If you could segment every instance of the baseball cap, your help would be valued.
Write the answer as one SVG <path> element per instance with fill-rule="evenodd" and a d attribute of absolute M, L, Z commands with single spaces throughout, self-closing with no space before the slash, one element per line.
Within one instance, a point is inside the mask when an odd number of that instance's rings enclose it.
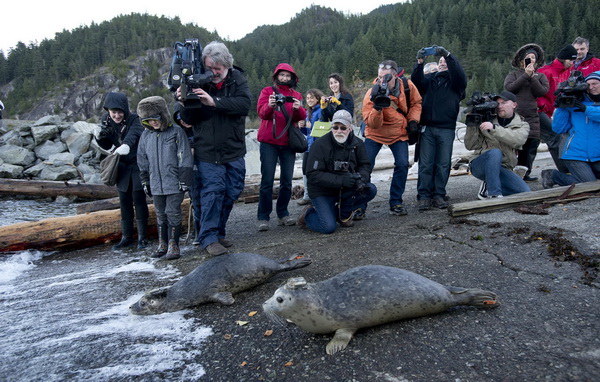
<path fill-rule="evenodd" d="M 352 117 L 350 113 L 348 111 L 344 110 L 338 110 L 333 116 L 331 123 L 332 124 L 336 123 L 340 123 L 344 125 L 344 126 L 348 126 L 352 125 Z"/>
<path fill-rule="evenodd" d="M 493 98 L 494 101 L 498 99 L 499 98 L 501 98 L 507 101 L 509 100 L 515 102 L 517 102 L 517 100 L 516 96 L 512 93 L 508 91 L 504 91 L 497 95 Z"/>

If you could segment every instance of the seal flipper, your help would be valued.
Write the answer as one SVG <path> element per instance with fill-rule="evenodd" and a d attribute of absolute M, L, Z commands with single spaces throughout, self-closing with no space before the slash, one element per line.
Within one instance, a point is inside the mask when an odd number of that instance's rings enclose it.
<path fill-rule="evenodd" d="M 331 355 L 346 348 L 353 336 L 357 329 L 345 328 L 337 329 L 332 340 L 326 345 L 326 353 Z"/>
<path fill-rule="evenodd" d="M 235 301 L 231 293 L 229 292 L 217 292 L 219 293 L 214 293 L 210 298 L 211 301 L 219 302 L 225 305 L 232 305 Z"/>
<path fill-rule="evenodd" d="M 488 308 L 493 308 L 499 306 L 500 304 L 496 294 L 490 291 L 483 290 L 479 289 L 469 289 L 457 287 L 448 286 L 444 286 L 453 296 L 455 298 L 458 305 L 465 305 L 480 306 Z"/>
<path fill-rule="evenodd" d="M 305 267 L 312 263 L 312 259 L 306 256 L 302 253 L 297 253 L 288 258 L 285 258 L 277 261 L 282 265 L 283 270 L 288 271 Z"/>

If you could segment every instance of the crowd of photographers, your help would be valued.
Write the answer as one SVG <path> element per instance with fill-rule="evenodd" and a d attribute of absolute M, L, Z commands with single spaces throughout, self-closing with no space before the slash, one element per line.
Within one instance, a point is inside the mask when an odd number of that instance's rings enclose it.
<path fill-rule="evenodd" d="M 269 230 L 276 166 L 280 167 L 280 185 L 275 211 L 280 226 L 299 225 L 319 233 L 332 233 L 339 227 L 350 227 L 365 217 L 367 206 L 378 190 L 369 180 L 377 155 L 385 144 L 394 155 L 394 167 L 389 196 L 389 213 L 395 215 L 407 215 L 403 197 L 409 165 L 408 147 L 416 142 L 415 159 L 419 166 L 417 199 L 419 212 L 434 208 L 447 208 L 449 197 L 446 192 L 460 102 L 466 97 L 467 76 L 456 56 L 443 47 L 436 45 L 418 50 L 412 75 L 409 80 L 394 60 L 384 60 L 377 66 L 377 75 L 362 102 L 363 140 L 354 133 L 354 100 L 344 86 L 343 77 L 336 73 L 329 76 L 330 96 L 311 88 L 307 93 L 307 110 L 297 89 L 299 77 L 291 65 L 281 62 L 273 71 L 273 83 L 262 90 L 256 107 L 262 122 L 258 133 L 262 177 L 257 215 L 259 231 Z M 122 156 L 121 161 L 128 166 L 128 177 L 119 186 L 123 215 L 123 237 L 117 249 L 133 243 L 133 197 L 142 190 L 162 208 L 160 225 L 181 225 L 178 216 L 171 217 L 163 210 L 188 191 L 193 199 L 196 237 L 194 241 L 212 255 L 224 254 L 233 243 L 226 238 L 226 225 L 234 204 L 244 188 L 245 172 L 245 121 L 252 103 L 248 83 L 241 69 L 233 65 L 233 57 L 223 43 L 211 42 L 203 49 L 195 38 L 176 43 L 168 82 L 175 98 L 173 124 L 163 111 L 153 113 L 151 108 L 137 108 L 146 131 L 134 130 L 114 119 L 123 115 L 137 122 L 138 116 L 129 112 L 126 97 L 117 107 L 107 101 L 106 123 L 96 134 L 100 141 L 111 133 L 116 138 L 107 142 Z M 589 41 L 578 37 L 574 43 L 561 49 L 550 64 L 544 66 L 544 52 L 538 44 L 528 44 L 518 49 L 511 64 L 514 68 L 504 80 L 505 90 L 499 94 L 476 92 L 467 100 L 465 147 L 475 153 L 470 163 L 471 174 L 482 181 L 478 194 L 481 199 L 496 198 L 531 190 L 527 183 L 538 180 L 531 172 L 540 140 L 547 143 L 557 166 L 557 170 L 544 170 L 541 175 L 543 188 L 600 179 L 600 60 L 589 54 Z M 288 212 L 295 159 L 297 153 L 304 153 L 305 196 L 298 203 L 306 206 L 296 220 Z M 171 250 L 171 240 L 178 239 L 180 229 L 173 228 L 162 234 L 155 257 L 177 258 L 180 250 Z M 139 249 L 145 247 L 147 213 L 136 204 Z M 144 173 L 141 179 L 134 159 L 130 158 L 136 149 L 140 135 L 145 143 L 137 156 Z M 141 101 L 140 105 L 163 104 L 151 97 Z M 146 155 L 163 152 L 171 158 L 167 169 L 163 154 Z M 162 189 L 168 189 L 177 197 L 169 199 Z M 434 62 L 425 62 L 429 57 L 438 57 Z M 126 136 L 127 131 L 137 131 L 136 135 Z M 177 134 L 165 134 L 173 128 Z"/>

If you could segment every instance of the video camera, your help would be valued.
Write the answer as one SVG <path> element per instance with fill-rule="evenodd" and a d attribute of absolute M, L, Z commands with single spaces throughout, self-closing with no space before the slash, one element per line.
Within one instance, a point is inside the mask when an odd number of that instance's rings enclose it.
<path fill-rule="evenodd" d="M 386 74 L 383 78 L 380 83 L 376 84 L 372 89 L 371 96 L 370 95 L 371 100 L 374 104 L 374 106 L 381 109 L 389 107 L 391 104 L 391 100 L 389 96 L 389 92 L 388 83 L 392 78 L 392 74 Z"/>
<path fill-rule="evenodd" d="M 584 94 L 587 89 L 588 85 L 585 81 L 582 71 L 574 71 L 567 80 L 559 84 L 555 93 L 556 97 L 554 105 L 558 108 L 574 107 L 576 101 L 584 101 Z"/>
<path fill-rule="evenodd" d="M 467 109 L 465 109 L 466 117 L 465 124 L 470 127 L 482 125 L 481 123 L 493 120 L 496 115 L 496 110 L 498 103 L 494 99 L 497 95 L 490 93 L 482 93 L 479 91 L 475 91 L 472 96 L 467 102 Z"/>
<path fill-rule="evenodd" d="M 186 107 L 194 108 L 202 106 L 198 98 L 190 89 L 203 87 L 211 82 L 214 74 L 209 70 L 205 70 L 201 58 L 202 52 L 202 48 L 197 39 L 185 39 L 185 43 L 175 42 L 173 56 L 168 81 L 169 89 L 174 92 L 181 86 L 181 99 Z"/>

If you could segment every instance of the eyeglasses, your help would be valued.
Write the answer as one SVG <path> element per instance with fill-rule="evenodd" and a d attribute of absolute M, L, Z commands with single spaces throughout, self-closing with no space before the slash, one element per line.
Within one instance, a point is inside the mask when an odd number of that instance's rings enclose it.
<path fill-rule="evenodd" d="M 347 129 L 347 127 L 342 125 L 332 125 L 331 129 L 333 130 L 337 130 L 346 131 Z"/>
<path fill-rule="evenodd" d="M 393 65 L 389 64 L 379 64 L 379 69 L 392 69 L 396 70 L 396 69 Z"/>

